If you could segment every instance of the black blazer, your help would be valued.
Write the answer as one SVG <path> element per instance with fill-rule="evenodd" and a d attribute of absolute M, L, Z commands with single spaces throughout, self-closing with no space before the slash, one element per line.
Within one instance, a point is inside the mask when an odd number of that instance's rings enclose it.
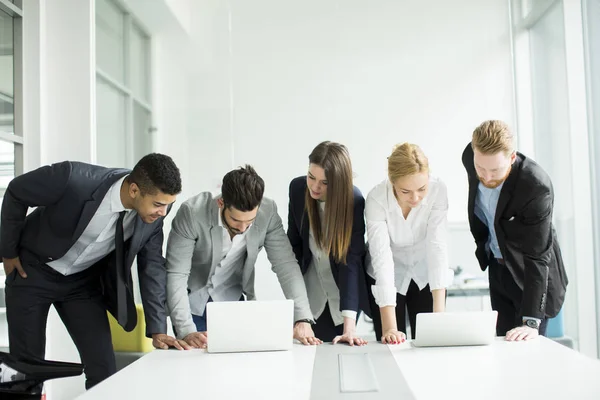
<path fill-rule="evenodd" d="M 67 161 L 42 167 L 17 177 L 11 181 L 5 193 L 0 220 L 0 256 L 7 258 L 26 257 L 40 263 L 45 263 L 62 258 L 76 242 L 94 215 L 112 184 L 131 172 L 125 169 L 113 169 L 77 162 Z M 135 220 L 134 235 L 126 242 L 125 265 L 130 269 L 136 256 L 140 286 L 146 321 L 146 334 L 166 333 L 166 277 L 165 260 L 162 255 L 163 233 L 163 217 L 150 224 L 145 224 L 139 216 Z M 117 302 L 115 257 L 113 252 L 95 264 L 103 270 L 101 282 L 105 301 L 108 310 L 117 318 Z M 122 326 L 129 332 L 137 325 L 131 273 L 128 278 L 127 305 L 127 322 Z M 26 216 L 29 207 L 37 207 L 32 213 Z"/>
<path fill-rule="evenodd" d="M 505 263 L 516 283 L 523 291 L 520 315 L 540 318 L 556 316 L 562 307 L 568 282 L 556 233 L 552 223 L 553 203 L 554 197 L 551 179 L 537 163 L 518 152 L 517 157 L 501 190 L 496 212 L 494 225 L 500 250 Z M 485 250 L 489 234 L 487 226 L 475 215 L 474 210 L 479 181 L 475 169 L 471 144 L 469 143 L 463 152 L 462 161 L 468 175 L 469 185 L 468 213 L 470 228 L 476 243 L 476 256 L 483 271 L 488 267 L 490 254 Z"/>
<path fill-rule="evenodd" d="M 338 263 L 330 255 L 330 263 L 334 279 L 340 291 L 340 310 L 350 310 L 357 311 L 362 310 L 370 317 L 370 311 L 367 294 L 366 274 L 364 264 L 364 259 L 366 252 L 364 236 L 365 232 L 364 211 L 365 201 L 359 189 L 354 186 L 354 210 L 352 236 L 346 264 Z M 305 208 L 306 176 L 301 176 L 292 180 L 289 187 L 289 200 L 288 229 L 287 234 L 303 275 L 306 273 L 312 259 L 312 254 L 309 247 L 309 220 Z"/>

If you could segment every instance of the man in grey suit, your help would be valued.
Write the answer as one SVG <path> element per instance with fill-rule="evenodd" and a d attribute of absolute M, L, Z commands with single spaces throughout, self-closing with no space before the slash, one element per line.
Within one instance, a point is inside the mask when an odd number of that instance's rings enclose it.
<path fill-rule="evenodd" d="M 294 300 L 294 338 L 307 345 L 323 343 L 315 337 L 310 324 L 314 322 L 309 305 L 304 281 L 273 200 L 263 198 L 264 182 L 251 166 L 247 165 L 224 175 L 221 196 L 214 196 L 208 192 L 200 193 L 183 203 L 173 221 L 167 248 L 167 303 L 177 336 L 192 346 L 202 348 L 206 343 L 206 304 L 210 301 L 234 301 L 255 298 L 254 288 L 255 264 L 259 251 L 265 246 L 272 270 L 276 273 L 286 298 Z"/>
<path fill-rule="evenodd" d="M 116 367 L 106 310 L 110 311 L 125 330 L 131 331 L 137 323 L 130 269 L 136 256 L 146 323 L 146 335 L 153 338 L 154 347 L 190 348 L 187 344 L 167 335 L 165 302 L 166 273 L 162 254 L 163 234 L 163 220 L 181 189 L 180 173 L 172 159 L 162 154 L 149 154 L 141 159 L 132 171 L 68 161 L 42 167 L 17 177 L 8 185 L 2 205 L 0 236 L 0 249 L 6 275 L 6 306 L 11 356 L 21 360 L 43 360 L 45 355 L 46 325 L 50 305 L 54 305 L 76 346 L 85 367 L 87 389 L 116 372 Z M 36 209 L 27 216 L 29 208 Z"/>

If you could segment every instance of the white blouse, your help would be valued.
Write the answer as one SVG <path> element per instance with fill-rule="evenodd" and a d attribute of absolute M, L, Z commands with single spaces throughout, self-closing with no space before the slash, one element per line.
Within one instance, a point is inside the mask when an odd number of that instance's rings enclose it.
<path fill-rule="evenodd" d="M 387 179 L 371 190 L 366 201 L 366 216 L 368 241 L 370 260 L 367 264 L 367 272 L 376 282 L 372 289 L 376 302 L 380 307 L 396 305 L 396 293 L 405 295 L 412 279 L 421 290 L 429 283 L 431 290 L 446 288 L 448 284 L 447 220 L 448 202 L 446 185 L 440 179 L 430 176 L 427 194 L 418 206 L 412 209 L 405 219 L 395 196 L 391 182 Z"/>

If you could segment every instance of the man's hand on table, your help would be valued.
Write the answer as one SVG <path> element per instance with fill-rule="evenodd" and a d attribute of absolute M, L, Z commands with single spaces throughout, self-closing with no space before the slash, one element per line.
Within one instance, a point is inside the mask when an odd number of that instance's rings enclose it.
<path fill-rule="evenodd" d="M 158 334 L 152 334 L 152 343 L 155 348 L 160 349 L 168 349 L 172 347 L 181 350 L 188 350 L 193 348 L 183 340 L 178 340 L 173 337 L 163 333 Z"/>
<path fill-rule="evenodd" d="M 523 325 L 525 326 L 520 326 L 513 329 L 507 332 L 505 337 L 506 341 L 517 341 L 530 340 L 539 337 L 539 330 Z"/>
<path fill-rule="evenodd" d="M 293 338 L 297 340 L 304 345 L 319 345 L 323 343 L 321 340 L 315 337 L 311 324 L 307 322 L 298 322 L 294 325 L 293 334 Z"/>
<path fill-rule="evenodd" d="M 206 331 L 204 332 L 193 332 L 189 334 L 183 339 L 186 343 L 194 348 L 203 349 L 207 347 L 207 333 Z"/>

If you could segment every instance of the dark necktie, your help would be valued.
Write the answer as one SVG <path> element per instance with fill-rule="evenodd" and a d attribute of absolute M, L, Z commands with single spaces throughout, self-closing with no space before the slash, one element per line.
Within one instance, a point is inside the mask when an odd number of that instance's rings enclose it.
<path fill-rule="evenodd" d="M 127 287 L 126 283 L 127 279 L 127 275 L 125 270 L 124 239 L 123 222 L 126 212 L 126 211 L 119 212 L 119 217 L 116 224 L 115 239 L 115 247 L 117 287 L 117 319 L 120 325 L 125 326 L 127 319 L 127 300 L 126 296 L 127 292 Z"/>

